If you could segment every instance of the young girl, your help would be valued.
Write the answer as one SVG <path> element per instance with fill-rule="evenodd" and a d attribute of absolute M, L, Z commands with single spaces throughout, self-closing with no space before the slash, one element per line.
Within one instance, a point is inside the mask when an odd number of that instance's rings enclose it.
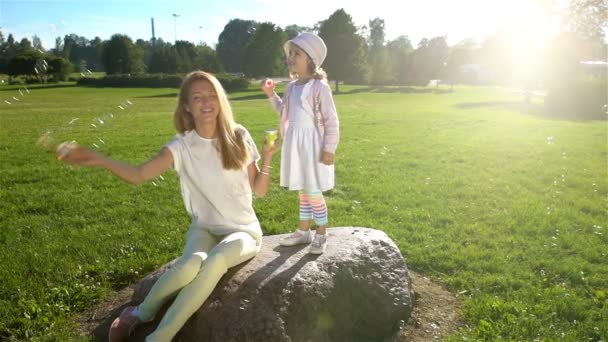
<path fill-rule="evenodd" d="M 193 313 L 203 304 L 227 269 L 254 257 L 261 247 L 262 231 L 252 206 L 252 189 L 258 197 L 263 197 L 268 190 L 271 158 L 280 148 L 263 145 L 262 172 L 257 167 L 259 156 L 256 146 L 246 129 L 235 123 L 227 97 L 220 83 L 213 75 L 200 71 L 196 71 L 187 75 L 182 84 L 174 117 L 175 126 L 178 133 L 156 156 L 136 167 L 111 160 L 89 149 L 73 146 L 67 150 L 59 149 L 59 158 L 71 164 L 103 167 L 127 182 L 138 184 L 156 177 L 172 166 L 179 176 L 182 195 L 187 210 L 192 217 L 183 254 L 177 263 L 159 278 L 143 302 L 137 306 L 127 307 L 112 324 L 109 334 L 111 342 L 126 340 L 135 327 L 144 322 L 151 321 L 164 303 L 177 294 L 175 300 L 163 317 L 155 332 L 147 337 L 146 341 L 170 341 Z"/>
<path fill-rule="evenodd" d="M 274 91 L 268 80 L 262 81 L 262 90 L 266 93 L 276 110 L 280 113 L 281 131 L 283 142 L 281 162 L 280 185 L 299 192 L 300 206 L 299 214 L 300 218 L 299 227 L 294 233 L 279 242 L 285 246 L 312 243 L 308 252 L 315 254 L 322 254 L 326 248 L 327 207 L 322 192 L 334 188 L 334 165 L 335 153 L 339 139 L 339 122 L 330 88 L 326 80 L 326 75 L 320 67 L 326 57 L 327 49 L 322 39 L 313 33 L 302 33 L 286 43 L 284 49 L 287 55 L 287 63 L 290 74 L 295 80 L 288 84 L 282 100 Z M 310 230 L 310 224 L 313 217 L 317 227 L 316 233 L 313 241 Z"/>

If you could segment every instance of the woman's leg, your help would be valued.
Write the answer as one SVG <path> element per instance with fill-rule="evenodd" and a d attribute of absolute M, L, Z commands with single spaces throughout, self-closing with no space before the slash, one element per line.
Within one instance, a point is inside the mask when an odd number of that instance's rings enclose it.
<path fill-rule="evenodd" d="M 243 232 L 238 232 L 227 236 L 210 251 L 200 270 L 193 281 L 187 285 L 181 290 L 173 303 L 165 314 L 155 332 L 147 337 L 145 341 L 170 341 L 187 321 L 202 305 L 211 293 L 223 275 L 227 272 L 228 268 L 235 266 L 253 257 L 259 252 L 260 246 L 257 245 L 256 241 L 250 234 Z"/>
<path fill-rule="evenodd" d="M 143 321 L 149 321 L 153 319 L 155 315 L 165 302 L 176 295 L 178 291 L 191 282 L 198 274 L 204 260 L 208 258 L 208 254 L 217 243 L 217 238 L 205 230 L 197 227 L 191 227 L 187 235 L 187 239 L 183 254 L 176 264 L 161 276 L 154 285 L 144 300 L 138 307 L 138 312 L 137 316 Z"/>

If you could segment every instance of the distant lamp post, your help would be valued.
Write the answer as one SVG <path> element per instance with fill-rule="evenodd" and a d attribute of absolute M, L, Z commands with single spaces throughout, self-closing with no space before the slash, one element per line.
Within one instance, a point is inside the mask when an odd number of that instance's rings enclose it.
<path fill-rule="evenodd" d="M 174 18 L 174 45 L 176 42 L 176 26 L 177 18 L 180 17 L 180 14 L 173 13 L 172 15 Z"/>

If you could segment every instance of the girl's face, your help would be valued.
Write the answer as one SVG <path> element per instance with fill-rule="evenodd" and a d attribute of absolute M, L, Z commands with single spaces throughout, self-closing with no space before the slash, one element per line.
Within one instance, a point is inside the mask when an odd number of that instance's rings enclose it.
<path fill-rule="evenodd" d="M 215 124 L 219 113 L 220 106 L 218 96 L 210 82 L 205 80 L 200 80 L 192 83 L 189 91 L 187 104 L 184 105 L 187 112 L 191 113 L 194 121 L 200 124 Z"/>
<path fill-rule="evenodd" d="M 289 44 L 289 53 L 287 57 L 287 64 L 289 72 L 298 74 L 300 76 L 309 76 L 309 64 L 311 62 L 307 54 L 301 48 L 294 44 Z"/>

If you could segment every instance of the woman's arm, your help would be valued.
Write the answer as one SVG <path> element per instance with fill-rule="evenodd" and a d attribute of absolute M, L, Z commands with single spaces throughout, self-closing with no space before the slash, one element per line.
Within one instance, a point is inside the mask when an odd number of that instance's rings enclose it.
<path fill-rule="evenodd" d="M 70 149 L 68 153 L 60 155 L 59 159 L 71 164 L 83 166 L 96 167 L 101 167 L 106 169 L 125 181 L 137 185 L 143 183 L 148 180 L 157 177 L 172 166 L 173 160 L 172 154 L 168 148 L 164 148 L 154 157 L 138 166 L 134 166 L 129 164 L 112 160 L 90 149 L 83 147 L 75 147 Z"/>
<path fill-rule="evenodd" d="M 273 155 L 279 151 L 280 147 L 280 142 L 278 139 L 273 146 L 267 146 L 265 139 L 263 146 L 262 168 L 260 170 L 255 162 L 248 165 L 248 174 L 251 187 L 257 197 L 263 198 L 267 192 L 270 184 L 270 176 L 272 168 L 271 165 Z"/>

